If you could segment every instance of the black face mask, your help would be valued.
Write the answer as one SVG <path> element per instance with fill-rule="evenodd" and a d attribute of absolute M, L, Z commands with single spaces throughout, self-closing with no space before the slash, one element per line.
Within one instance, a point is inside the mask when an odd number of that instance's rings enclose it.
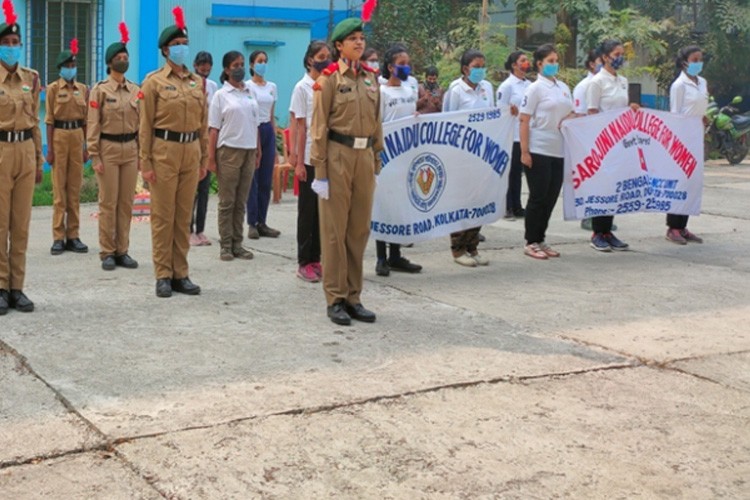
<path fill-rule="evenodd" d="M 120 60 L 121 61 L 113 61 L 111 64 L 113 72 L 114 71 L 122 74 L 126 73 L 129 68 L 129 62 Z"/>
<path fill-rule="evenodd" d="M 321 72 L 331 64 L 331 59 L 326 59 L 328 60 L 320 61 L 313 61 L 312 67 L 318 72 Z"/>
<path fill-rule="evenodd" d="M 245 68 L 243 67 L 238 67 L 240 68 L 235 68 L 230 70 L 229 75 L 230 79 L 233 81 L 238 83 L 244 81 L 244 80 L 246 76 Z"/>

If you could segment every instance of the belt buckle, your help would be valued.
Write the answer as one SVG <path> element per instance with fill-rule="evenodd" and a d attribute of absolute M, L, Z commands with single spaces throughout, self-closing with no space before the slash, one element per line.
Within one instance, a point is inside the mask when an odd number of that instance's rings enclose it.
<path fill-rule="evenodd" d="M 184 143 L 187 142 L 186 134 L 184 133 L 180 133 L 179 140 L 180 143 Z"/>
<path fill-rule="evenodd" d="M 368 138 L 359 137 L 355 137 L 354 139 L 353 148 L 358 150 L 365 149 L 367 148 Z"/>
<path fill-rule="evenodd" d="M 17 131 L 14 131 L 13 134 L 13 141 L 11 142 L 20 142 L 21 132 Z"/>

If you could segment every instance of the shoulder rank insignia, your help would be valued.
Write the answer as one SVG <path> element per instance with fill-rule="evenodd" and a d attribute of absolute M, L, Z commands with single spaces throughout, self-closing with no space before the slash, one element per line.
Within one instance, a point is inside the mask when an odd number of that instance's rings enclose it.
<path fill-rule="evenodd" d="M 328 76 L 329 76 L 340 69 L 338 63 L 334 62 L 335 63 L 331 63 L 328 67 L 323 70 L 322 74 Z"/>

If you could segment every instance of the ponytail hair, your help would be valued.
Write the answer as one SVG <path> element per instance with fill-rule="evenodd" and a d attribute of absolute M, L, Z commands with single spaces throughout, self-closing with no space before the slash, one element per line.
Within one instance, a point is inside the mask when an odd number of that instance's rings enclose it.
<path fill-rule="evenodd" d="M 384 58 L 384 63 L 381 72 L 382 76 L 386 79 L 390 79 L 391 75 L 391 71 L 388 65 L 393 65 L 397 55 L 404 53 L 408 53 L 406 47 L 399 44 L 397 44 L 390 47 L 386 52 Z"/>

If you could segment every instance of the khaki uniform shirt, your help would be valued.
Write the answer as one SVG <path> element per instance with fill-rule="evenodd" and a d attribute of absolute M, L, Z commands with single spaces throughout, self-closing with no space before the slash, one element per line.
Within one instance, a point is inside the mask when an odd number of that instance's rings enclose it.
<path fill-rule="evenodd" d="M 91 89 L 87 123 L 87 139 L 88 151 L 93 163 L 100 163 L 100 151 L 99 142 L 101 133 L 112 135 L 132 134 L 138 132 L 140 100 L 141 95 L 139 86 L 126 79 L 122 84 L 110 77 L 98 83 Z"/>
<path fill-rule="evenodd" d="M 43 164 L 41 132 L 39 127 L 40 86 L 38 73 L 34 70 L 20 66 L 13 72 L 9 72 L 4 66 L 0 65 L 0 130 L 7 131 L 18 131 L 33 129 L 33 139 L 36 151 L 37 168 L 41 169 Z"/>
<path fill-rule="evenodd" d="M 139 135 L 141 166 L 143 172 L 153 171 L 152 147 L 155 129 L 162 129 L 177 132 L 199 132 L 199 137 L 201 152 L 201 168 L 206 165 L 208 157 L 208 129 L 207 124 L 208 114 L 206 94 L 202 77 L 188 72 L 181 76 L 174 72 L 168 63 L 162 68 L 149 74 L 144 81 L 142 87 L 143 98 L 141 104 Z"/>
<path fill-rule="evenodd" d="M 311 154 L 311 162 L 316 172 L 316 179 L 327 179 L 328 153 L 328 135 L 329 129 L 348 136 L 373 138 L 373 148 L 375 155 L 375 173 L 379 174 L 381 162 L 379 153 L 383 150 L 383 136 L 380 112 L 380 93 L 376 74 L 362 69 L 355 74 L 343 61 L 339 61 L 337 70 L 329 75 L 324 74 L 319 77 L 315 85 L 313 118 L 311 128 L 312 143 Z"/>
<path fill-rule="evenodd" d="M 49 125 L 54 125 L 54 121 L 69 121 L 86 120 L 88 91 L 87 86 L 77 81 L 69 82 L 61 78 L 47 85 L 46 96 L 46 116 L 45 123 Z"/>

